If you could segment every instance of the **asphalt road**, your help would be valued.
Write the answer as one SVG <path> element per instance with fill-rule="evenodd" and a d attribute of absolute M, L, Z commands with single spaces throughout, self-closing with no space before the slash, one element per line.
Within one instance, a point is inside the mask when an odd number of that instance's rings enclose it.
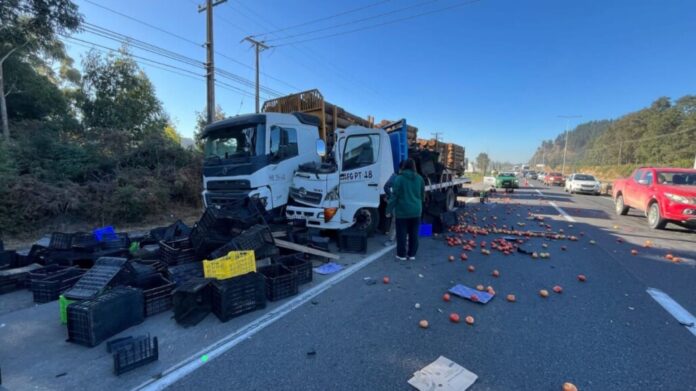
<path fill-rule="evenodd" d="M 546 230 L 538 221 L 527 220 L 529 213 L 544 217 L 551 230 L 577 236 L 579 241 L 528 239 L 525 248 L 552 254 L 549 259 L 534 259 L 520 252 L 507 256 L 494 250 L 486 256 L 477 248 L 468 253 L 469 261 L 460 261 L 461 246 L 448 247 L 442 237 L 423 239 L 416 262 L 396 262 L 390 254 L 382 257 L 256 333 L 170 387 L 174 390 L 410 390 L 407 381 L 413 373 L 443 355 L 480 376 L 470 390 L 559 390 L 566 380 L 583 390 L 696 390 L 696 337 L 645 292 L 649 288 L 659 288 L 692 313 L 696 313 L 696 234 L 677 229 L 661 232 L 650 231 L 640 215 L 615 216 L 610 199 L 590 196 L 569 196 L 557 188 L 524 188 L 509 196 L 497 195 L 486 205 L 470 204 L 466 209 L 468 221 L 482 225 L 513 226 L 520 229 Z M 492 285 L 498 295 L 485 306 L 454 297 L 449 303 L 442 300 L 442 294 L 455 283 Z M 450 312 L 476 317 L 474 326 L 448 321 Z M 682 258 L 679 264 L 663 259 L 668 251 Z M 431 322 L 428 330 L 417 327 L 422 318 Z M 505 295 L 512 293 L 518 298 L 516 303 L 505 302 Z M 542 299 L 538 294 L 539 289 L 548 289 L 551 296 Z M 502 235 L 476 236 L 476 243 Z M 557 284 L 564 288 L 562 295 L 550 291 Z M 587 275 L 587 282 L 578 282 L 577 274 Z M 500 271 L 500 278 L 490 276 L 494 268 Z M 391 278 L 389 285 L 380 282 L 385 275 Z M 467 272 L 468 265 L 476 266 L 475 272 Z M 449 263 L 450 254 L 458 259 Z M 648 239 L 651 247 L 642 247 Z"/>

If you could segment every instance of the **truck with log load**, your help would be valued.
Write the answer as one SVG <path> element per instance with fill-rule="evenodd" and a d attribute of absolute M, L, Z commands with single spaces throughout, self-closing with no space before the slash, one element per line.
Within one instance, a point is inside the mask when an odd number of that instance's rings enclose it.
<path fill-rule="evenodd" d="M 271 215 L 301 220 L 308 226 L 324 229 L 343 229 L 354 226 L 370 232 L 376 228 L 380 218 L 380 210 L 384 209 L 384 184 L 397 169 L 402 161 L 410 157 L 416 159 L 418 171 L 426 181 L 427 202 L 425 210 L 434 215 L 454 209 L 457 188 L 465 182 L 455 179 L 455 173 L 441 164 L 438 152 L 420 148 L 416 142 L 417 128 L 407 124 L 405 120 L 390 122 L 383 121 L 380 127 L 374 127 L 374 121 L 353 114 L 325 100 L 317 89 L 265 101 L 261 113 L 236 116 L 210 124 L 202 132 L 205 156 L 203 171 L 203 198 L 205 206 L 232 204 L 244 197 L 258 198 Z"/>

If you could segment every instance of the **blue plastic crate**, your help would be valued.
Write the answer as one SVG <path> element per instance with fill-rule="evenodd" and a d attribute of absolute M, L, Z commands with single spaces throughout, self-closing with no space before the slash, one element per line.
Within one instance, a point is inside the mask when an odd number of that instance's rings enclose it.
<path fill-rule="evenodd" d="M 106 241 L 111 241 L 118 240 L 118 236 L 117 236 L 113 227 L 111 226 L 107 226 L 105 227 L 98 228 L 93 231 L 93 233 L 97 241 L 101 242 Z"/>
<path fill-rule="evenodd" d="M 428 237 L 432 236 L 433 232 L 433 228 L 432 224 L 421 224 L 419 228 L 419 236 L 422 237 Z"/>

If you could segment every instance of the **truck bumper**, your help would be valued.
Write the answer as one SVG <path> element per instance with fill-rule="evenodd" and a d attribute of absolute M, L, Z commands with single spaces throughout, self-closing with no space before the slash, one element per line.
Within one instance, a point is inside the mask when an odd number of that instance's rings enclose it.
<path fill-rule="evenodd" d="M 664 213 L 662 217 L 666 219 L 680 222 L 686 225 L 692 226 L 696 226 L 696 205 L 672 204 L 667 209 Z"/>
<path fill-rule="evenodd" d="M 341 210 L 339 207 L 332 219 L 328 222 L 325 221 L 325 212 L 323 208 L 298 206 L 294 205 L 288 205 L 286 211 L 286 217 L 290 220 L 301 220 L 305 222 L 306 226 L 321 229 L 326 229 L 337 230 L 349 228 L 354 222 L 341 222 Z"/>

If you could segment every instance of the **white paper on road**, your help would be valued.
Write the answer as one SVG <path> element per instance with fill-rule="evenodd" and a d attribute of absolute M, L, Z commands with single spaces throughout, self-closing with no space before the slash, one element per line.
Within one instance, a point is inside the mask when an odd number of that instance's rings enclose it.
<path fill-rule="evenodd" d="M 437 360 L 418 371 L 414 373 L 413 377 L 407 382 L 420 391 L 463 391 L 469 388 L 477 380 L 478 376 L 456 363 L 441 355 Z"/>

